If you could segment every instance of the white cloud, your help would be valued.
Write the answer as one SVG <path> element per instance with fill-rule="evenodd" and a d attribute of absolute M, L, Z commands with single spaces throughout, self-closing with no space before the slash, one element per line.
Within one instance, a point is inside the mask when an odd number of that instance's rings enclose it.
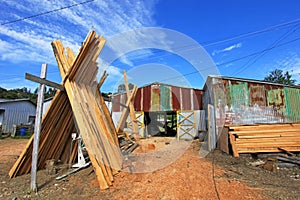
<path fill-rule="evenodd" d="M 156 0 L 146 1 L 141 0 L 133 1 L 128 1 L 114 0 L 112 1 L 95 1 L 48 14 L 5 25 L 0 26 L 0 62 L 14 64 L 14 70 L 21 70 L 20 65 L 26 62 L 56 64 L 51 45 L 51 41 L 59 39 L 63 42 L 64 46 L 68 46 L 76 53 L 89 30 L 92 28 L 96 30 L 98 34 L 103 34 L 106 39 L 115 34 L 137 28 L 156 25 L 152 17 Z M 69 0 L 64 1 L 56 0 L 49 1 L 43 0 L 24 0 L 22 1 L 7 1 L 0 5 L 1 15 L 0 23 L 11 21 L 72 5 L 75 1 Z M 109 66 L 107 70 L 111 76 L 116 77 L 121 75 L 119 68 Z M 123 61 L 129 63 L 132 62 L 124 57 Z"/>
<path fill-rule="evenodd" d="M 242 43 L 240 42 L 241 43 L 234 44 L 230 46 L 220 50 L 214 50 L 212 54 L 214 56 L 218 54 L 223 52 L 227 52 L 233 50 L 234 49 L 241 48 L 242 47 Z"/>

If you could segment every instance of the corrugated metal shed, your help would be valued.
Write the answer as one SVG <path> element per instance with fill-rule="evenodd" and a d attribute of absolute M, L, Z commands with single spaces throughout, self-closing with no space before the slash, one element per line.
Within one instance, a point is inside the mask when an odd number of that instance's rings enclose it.
<path fill-rule="evenodd" d="M 28 99 L 18 99 L 16 100 L 0 100 L 0 122 L 2 125 L 2 131 L 6 133 L 14 131 L 13 130 L 13 124 L 19 125 L 20 124 L 26 124 L 29 122 L 30 118 L 35 117 L 36 109 L 36 105 L 33 103 Z"/>
<path fill-rule="evenodd" d="M 153 83 L 153 84 L 142 87 L 138 89 L 136 96 L 134 100 L 134 106 L 136 111 L 151 112 L 167 111 L 188 110 L 202 110 L 202 90 L 190 88 L 187 88 L 171 85 L 159 83 Z M 118 94 L 113 97 L 114 102 L 120 102 L 121 104 L 125 104 L 127 99 L 126 94 Z M 115 103 L 113 105 L 113 112 L 119 112 L 123 109 L 119 104 Z"/>
<path fill-rule="evenodd" d="M 205 86 L 204 99 L 205 104 L 210 103 L 214 105 L 216 112 L 216 120 L 217 126 L 221 126 L 225 124 L 242 124 L 283 123 L 295 123 L 300 122 L 300 86 L 292 86 L 272 83 L 254 80 L 219 76 L 209 76 Z"/>

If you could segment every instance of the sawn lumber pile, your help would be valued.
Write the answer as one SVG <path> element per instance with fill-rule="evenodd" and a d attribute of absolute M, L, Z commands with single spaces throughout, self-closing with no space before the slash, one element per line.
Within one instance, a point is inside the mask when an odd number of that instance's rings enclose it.
<path fill-rule="evenodd" d="M 76 157 L 76 150 L 74 149 L 70 156 L 69 153 L 72 132 L 80 133 L 82 137 L 101 189 L 107 188 L 112 185 L 113 175 L 121 169 L 122 163 L 122 157 L 115 128 L 108 110 L 100 93 L 99 89 L 104 80 L 102 78 L 99 84 L 97 80 L 98 69 L 96 61 L 100 52 L 104 45 L 106 40 L 98 35 L 92 30 L 85 40 L 76 58 L 69 48 L 65 49 L 59 40 L 52 42 L 53 49 L 63 81 L 64 91 L 58 91 L 50 106 L 42 122 L 42 128 L 40 138 L 38 169 L 44 168 L 46 160 L 53 159 L 65 161 L 72 160 Z M 13 177 L 30 172 L 31 166 L 31 162 L 33 138 L 32 137 L 19 158 L 9 172 L 10 177 Z"/>
<path fill-rule="evenodd" d="M 268 124 L 269 125 L 258 125 L 236 126 L 229 126 L 229 137 L 232 148 L 233 154 L 235 157 L 239 157 L 239 153 L 247 153 L 270 152 L 282 152 L 282 149 L 292 152 L 300 151 L 300 124 L 276 124 L 272 125 Z"/>

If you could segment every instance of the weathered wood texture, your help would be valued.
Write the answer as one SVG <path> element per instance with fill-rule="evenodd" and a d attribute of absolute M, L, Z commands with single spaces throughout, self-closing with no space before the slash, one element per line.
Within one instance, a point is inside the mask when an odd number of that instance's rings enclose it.
<path fill-rule="evenodd" d="M 260 125 L 238 126 L 229 126 L 229 134 L 230 142 L 232 146 L 233 153 L 235 157 L 238 157 L 240 153 L 247 153 L 270 152 L 282 152 L 281 148 L 291 152 L 296 151 L 300 151 L 300 124 L 274 124 L 272 125 Z"/>
<path fill-rule="evenodd" d="M 96 60 L 105 43 L 105 39 L 98 36 L 95 31 L 91 31 L 85 40 L 76 58 L 70 49 L 65 49 L 59 40 L 51 42 L 63 81 L 65 92 L 58 91 L 49 109 L 43 122 L 44 127 L 48 127 L 43 136 L 41 132 L 40 158 L 39 165 L 41 169 L 44 165 L 45 161 L 51 158 L 51 154 L 57 156 L 70 148 L 65 145 L 71 142 L 71 135 L 72 131 L 75 127 L 82 137 L 101 189 L 105 189 L 112 185 L 113 175 L 122 168 L 122 157 L 115 128 L 112 121 L 111 117 L 98 88 L 102 83 L 98 84 L 96 78 L 98 70 Z M 24 165 L 23 162 L 27 162 L 26 155 L 31 153 L 32 139 L 26 148 L 11 170 L 10 175 L 12 178 L 20 173 L 19 167 L 23 169 L 22 173 L 27 173 L 30 169 L 30 165 Z M 47 147 L 47 153 L 42 147 Z M 63 156 L 69 155 L 64 153 Z"/>

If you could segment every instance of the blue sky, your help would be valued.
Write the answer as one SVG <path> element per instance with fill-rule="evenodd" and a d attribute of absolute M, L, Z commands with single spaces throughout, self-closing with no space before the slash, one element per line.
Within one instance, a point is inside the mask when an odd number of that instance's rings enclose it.
<path fill-rule="evenodd" d="M 181 1 L 167 0 L 143 1 L 139 0 L 131 1 L 105 1 L 97 0 L 35 17 L 15 22 L 11 22 L 16 20 L 80 3 L 85 0 L 67 1 L 26 0 L 22 1 L 14 1 L 10 0 L 0 3 L 1 14 L 0 19 L 0 86 L 8 89 L 24 87 L 34 88 L 38 85 L 24 79 L 26 72 L 39 75 L 42 63 L 48 63 L 48 79 L 57 82 L 61 82 L 58 68 L 51 47 L 51 40 L 61 39 L 64 45 L 70 47 L 77 52 L 88 31 L 92 28 L 107 39 L 107 44 L 100 55 L 99 61 L 99 75 L 106 69 L 109 75 L 101 90 L 106 92 L 114 90 L 118 84 L 122 82 L 122 71 L 127 69 L 129 81 L 140 86 L 156 81 L 197 88 L 202 88 L 207 74 L 213 74 L 261 80 L 271 71 L 277 68 L 291 73 L 300 84 L 300 2 L 296 0 L 246 0 L 242 1 L 234 0 L 223 1 L 219 0 L 204 1 L 190 0 Z M 138 33 L 146 38 L 139 37 L 134 30 L 142 30 Z M 152 29 L 143 32 L 145 27 L 156 27 Z M 200 67 L 195 66 L 198 61 L 203 63 Z M 115 56 L 110 57 L 112 48 Z"/>

